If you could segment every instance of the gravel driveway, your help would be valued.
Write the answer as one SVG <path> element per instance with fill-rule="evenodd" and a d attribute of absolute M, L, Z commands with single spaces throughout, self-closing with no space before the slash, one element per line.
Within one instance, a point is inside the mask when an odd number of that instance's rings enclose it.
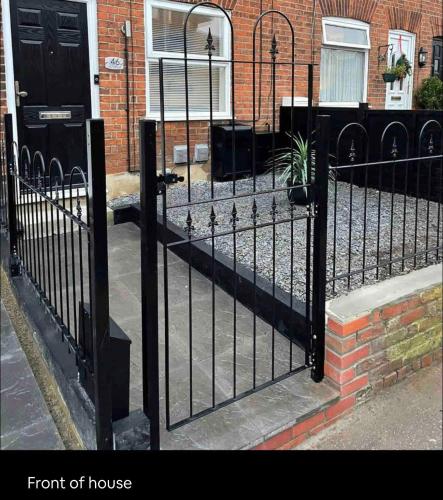
<path fill-rule="evenodd" d="M 426 233 L 429 248 L 437 246 L 438 204 L 419 199 L 417 207 L 415 198 L 407 197 L 406 203 L 403 195 L 395 194 L 391 211 L 391 194 L 383 191 L 381 196 L 379 252 L 381 261 L 389 259 L 391 239 L 393 258 L 402 257 L 404 209 L 406 205 L 405 244 L 405 255 L 413 253 L 416 244 L 418 253 L 426 249 Z M 274 227 L 259 228 L 256 232 L 256 268 L 258 273 L 272 282 L 274 273 L 273 254 L 275 250 L 275 281 L 278 286 L 304 300 L 306 281 L 306 219 L 292 223 L 293 253 L 291 260 L 291 222 L 275 224 L 275 245 L 273 235 Z M 377 260 L 378 211 L 379 191 L 374 189 L 367 189 L 366 229 L 364 229 L 364 189 L 353 186 L 351 238 L 351 271 L 362 269 L 363 245 L 366 240 L 366 266 L 375 265 Z M 210 235 L 209 223 L 212 206 L 216 216 L 216 234 L 232 230 L 232 221 L 233 200 L 210 203 L 210 181 L 196 181 L 191 184 L 191 201 L 209 201 L 191 206 L 191 213 L 194 237 Z M 335 274 L 348 272 L 350 223 L 350 184 L 338 181 L 337 186 L 336 229 L 336 261 Z M 285 191 L 255 196 L 259 225 L 272 220 L 271 212 L 274 195 L 277 208 L 276 221 L 290 218 L 290 206 Z M 237 234 L 236 249 L 237 261 L 253 269 L 253 251 L 254 231 L 250 229 Z M 327 279 L 333 276 L 334 193 L 334 183 L 330 182 L 329 186 Z M 252 207 L 254 196 L 249 195 L 235 200 L 239 228 L 251 226 Z M 168 207 L 187 202 L 187 185 L 180 184 L 169 188 L 167 194 Z M 188 207 L 168 208 L 168 219 L 180 227 L 185 227 Z M 233 258 L 233 235 L 215 237 L 215 248 Z M 232 182 L 215 182 L 214 187 L 214 199 L 232 195 Z M 401 262 L 393 264 L 391 271 L 393 275 L 409 272 L 414 268 L 414 258 L 408 258 L 403 269 Z M 268 174 L 256 177 L 256 190 L 261 191 L 272 188 L 272 176 Z M 252 189 L 252 179 L 241 179 L 236 182 L 236 194 L 250 193 Z M 436 262 L 436 252 L 431 252 L 426 263 L 425 256 L 417 257 L 416 268 Z M 348 279 L 337 280 L 335 290 L 339 296 L 348 292 Z M 362 285 L 362 273 L 351 276 L 350 289 L 354 289 Z M 376 271 L 372 270 L 365 273 L 365 284 L 376 282 Z M 296 205 L 294 217 L 306 213 L 306 207 Z M 389 276 L 389 266 L 384 266 L 380 271 L 380 280 Z M 113 202 L 112 204 L 138 201 L 132 197 Z M 332 295 L 332 283 L 328 283 L 328 296 Z M 416 208 L 417 212 L 417 242 L 415 243 Z M 443 232 L 440 227 L 439 237 L 441 246 Z M 160 196 L 158 210 L 162 210 Z M 212 244 L 210 237 L 206 243 Z M 393 223 L 391 236 L 391 218 Z M 443 219 L 440 214 L 440 224 Z M 291 273 L 293 278 L 291 287 Z"/>

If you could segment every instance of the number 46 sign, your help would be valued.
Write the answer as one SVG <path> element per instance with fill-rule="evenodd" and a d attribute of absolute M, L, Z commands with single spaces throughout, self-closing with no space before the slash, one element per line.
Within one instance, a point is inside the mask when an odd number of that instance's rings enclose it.
<path fill-rule="evenodd" d="M 116 71 L 124 69 L 125 63 L 124 59 L 119 57 L 106 57 L 105 60 L 105 66 L 107 69 Z"/>

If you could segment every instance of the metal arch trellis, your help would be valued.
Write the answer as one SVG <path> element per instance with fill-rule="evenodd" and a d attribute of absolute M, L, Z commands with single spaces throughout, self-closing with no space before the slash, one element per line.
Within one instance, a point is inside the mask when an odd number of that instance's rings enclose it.
<path fill-rule="evenodd" d="M 152 181 L 155 175 L 152 171 L 156 156 L 155 137 L 155 125 L 148 121 L 141 121 L 141 176 L 142 276 L 142 295 L 145 299 L 142 317 L 144 345 L 144 409 L 151 419 L 154 447 L 159 446 L 159 411 L 154 398 L 159 389 L 154 354 L 158 340 L 158 324 L 153 324 L 152 317 L 157 309 L 157 283 L 148 283 L 148 273 L 156 273 L 152 259 L 157 251 L 145 232 L 156 225 L 155 215 L 157 204 L 153 199 L 160 191 L 162 203 L 161 209 L 163 257 L 165 357 L 165 420 L 167 429 L 172 430 L 247 396 L 307 368 L 311 368 L 314 380 L 319 381 L 323 378 L 324 332 L 318 318 L 324 317 L 324 303 L 321 299 L 322 294 L 311 287 L 311 272 L 320 281 L 322 273 L 312 267 L 311 225 L 321 211 L 319 201 L 322 196 L 324 209 L 327 184 L 321 184 L 317 175 L 315 186 L 311 174 L 312 95 L 313 64 L 308 64 L 308 93 L 309 117 L 306 131 L 309 144 L 308 167 L 308 181 L 300 187 L 277 186 L 275 165 L 277 126 L 276 94 L 278 65 L 291 67 L 291 110 L 294 103 L 295 73 L 295 60 L 295 30 L 288 16 L 274 8 L 262 13 L 254 23 L 252 38 L 252 59 L 236 59 L 234 29 L 229 15 L 224 8 L 211 2 L 202 2 L 193 6 L 187 13 L 183 28 L 184 50 L 184 90 L 185 94 L 184 127 L 186 139 L 187 202 L 168 204 L 167 188 L 152 190 Z M 228 119 L 231 129 L 232 176 L 229 195 L 217 195 L 214 175 L 208 183 L 208 195 L 195 199 L 192 194 L 190 149 L 191 139 L 188 62 L 195 60 L 188 54 L 187 39 L 187 28 L 190 17 L 200 7 L 218 8 L 228 20 L 230 28 L 230 59 L 222 60 L 230 69 L 230 105 L 232 116 Z M 284 370 L 276 371 L 276 336 L 280 335 L 275 309 L 276 292 L 276 227 L 293 232 L 295 223 L 304 224 L 306 233 L 306 288 L 302 331 L 289 339 Z M 186 338 L 188 394 L 183 398 L 187 403 L 187 417 L 172 415 L 171 405 L 170 336 L 172 335 L 168 283 L 168 254 L 182 246 L 187 269 L 186 279 L 187 325 L 182 324 Z M 196 376 L 193 357 L 195 325 L 193 287 L 193 261 L 195 257 L 194 246 L 199 243 L 206 243 L 210 262 L 207 276 L 210 281 L 208 296 L 210 323 L 208 330 L 208 358 L 210 362 L 210 401 L 206 408 L 195 409 L 195 388 Z M 232 346 L 230 353 L 231 393 L 222 398 L 216 395 L 217 374 L 216 369 L 217 351 L 219 339 L 216 327 L 217 305 L 216 296 L 218 287 L 216 275 L 217 261 L 216 240 L 221 237 L 232 238 L 232 271 L 231 275 L 232 325 L 228 325 Z M 238 386 L 238 357 L 239 333 L 237 325 L 238 308 L 240 303 L 237 246 L 238 238 L 246 234 L 252 234 L 254 306 L 250 310 L 253 319 L 252 330 L 251 379 L 248 388 Z M 257 309 L 257 231 L 268 228 L 272 231 L 272 250 L 273 268 L 270 294 L 274 302 L 273 317 L 270 321 L 270 374 L 268 378 L 258 377 L 256 324 L 259 313 Z M 269 188 L 257 189 L 256 150 L 256 68 L 258 64 L 271 66 L 272 104 L 272 184 Z M 251 174 L 250 189 L 237 191 L 236 89 L 235 67 L 241 65 L 252 68 L 252 128 Z M 256 47 L 256 31 L 266 16 L 279 16 L 288 24 L 290 33 L 290 61 L 278 61 L 278 42 L 274 32 L 269 50 L 271 61 L 257 60 Z M 168 144 L 165 102 L 164 61 L 172 58 L 159 58 L 160 130 L 162 179 L 166 179 L 168 164 L 166 152 Z M 213 65 L 214 39 L 209 26 L 204 50 L 207 64 L 209 93 L 207 114 L 209 127 L 214 127 L 213 94 Z M 287 193 L 293 189 L 305 189 L 308 194 L 306 210 L 299 212 L 290 201 L 287 215 L 280 212 L 276 199 L 278 193 Z M 182 240 L 167 241 L 167 228 L 171 209 L 182 209 L 186 215 Z M 194 208 L 208 206 L 207 232 L 198 232 L 194 220 Z M 304 340 L 299 343 L 305 352 L 303 363 L 293 361 L 293 345 L 298 334 Z M 237 210 L 237 201 L 246 199 L 250 205 L 250 212 L 247 216 Z M 262 213 L 258 199 L 269 197 L 269 213 Z M 321 155 L 316 172 L 326 173 L 325 155 Z M 224 215 L 217 205 L 222 201 L 231 205 Z M 294 279 L 294 255 L 291 248 L 291 280 Z M 222 215 L 230 222 L 226 227 L 220 228 Z M 292 286 L 291 282 L 290 309 L 294 315 Z M 291 143 L 291 162 L 295 153 Z M 325 144 L 324 127 L 320 132 Z M 212 158 L 212 140 L 210 145 Z M 291 117 L 291 134 L 293 129 Z"/>

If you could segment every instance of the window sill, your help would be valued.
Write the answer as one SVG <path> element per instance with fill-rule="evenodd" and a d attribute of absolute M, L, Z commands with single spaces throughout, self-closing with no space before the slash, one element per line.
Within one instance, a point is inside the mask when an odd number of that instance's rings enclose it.
<path fill-rule="evenodd" d="M 318 105 L 320 107 L 334 107 L 353 108 L 358 108 L 360 104 L 359 102 L 319 102 Z"/>
<path fill-rule="evenodd" d="M 165 115 L 165 122 L 186 122 L 186 117 L 182 114 L 178 115 Z M 209 114 L 203 114 L 199 115 L 197 114 L 189 116 L 189 121 L 210 121 Z M 232 115 L 228 114 L 217 114 L 213 116 L 213 121 L 232 120 Z M 150 113 L 152 114 L 147 114 L 146 118 L 150 120 L 154 120 L 157 122 L 161 122 L 160 114 L 154 114 Z"/>

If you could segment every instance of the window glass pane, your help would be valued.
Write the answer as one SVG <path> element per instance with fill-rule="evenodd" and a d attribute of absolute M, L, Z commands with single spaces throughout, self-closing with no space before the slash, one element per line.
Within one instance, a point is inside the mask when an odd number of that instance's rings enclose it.
<path fill-rule="evenodd" d="M 160 51 L 178 53 L 184 53 L 184 25 L 187 13 L 182 11 L 177 11 L 169 10 L 162 8 L 152 7 L 153 45 L 153 50 Z M 222 43 L 224 18 L 204 15 L 193 12 L 190 17 L 187 24 L 187 48 L 188 54 L 207 55 L 206 49 L 208 32 L 210 27 L 213 39 L 215 48 L 213 55 L 218 56 L 223 55 L 223 48 Z"/>
<path fill-rule="evenodd" d="M 341 102 L 363 102 L 364 86 L 365 64 L 365 53 L 361 51 L 343 50 L 337 49 L 321 48 L 320 81 L 320 101 Z"/>
<path fill-rule="evenodd" d="M 327 24 L 325 25 L 326 35 L 326 39 L 328 43 L 336 42 L 343 43 L 353 44 L 358 45 L 368 45 L 367 34 L 366 30 L 355 28 L 338 26 Z"/>
<path fill-rule="evenodd" d="M 164 71 L 163 75 L 165 103 L 165 113 L 178 112 L 186 112 L 185 91 L 184 64 L 164 62 L 163 67 Z M 209 77 L 208 64 L 202 64 L 188 63 L 188 82 L 189 112 L 209 113 Z M 223 85 L 225 68 L 213 66 L 212 71 L 213 97 L 213 113 L 224 111 L 224 98 Z M 150 112 L 160 112 L 159 63 L 150 61 L 149 66 L 150 108 Z"/>

